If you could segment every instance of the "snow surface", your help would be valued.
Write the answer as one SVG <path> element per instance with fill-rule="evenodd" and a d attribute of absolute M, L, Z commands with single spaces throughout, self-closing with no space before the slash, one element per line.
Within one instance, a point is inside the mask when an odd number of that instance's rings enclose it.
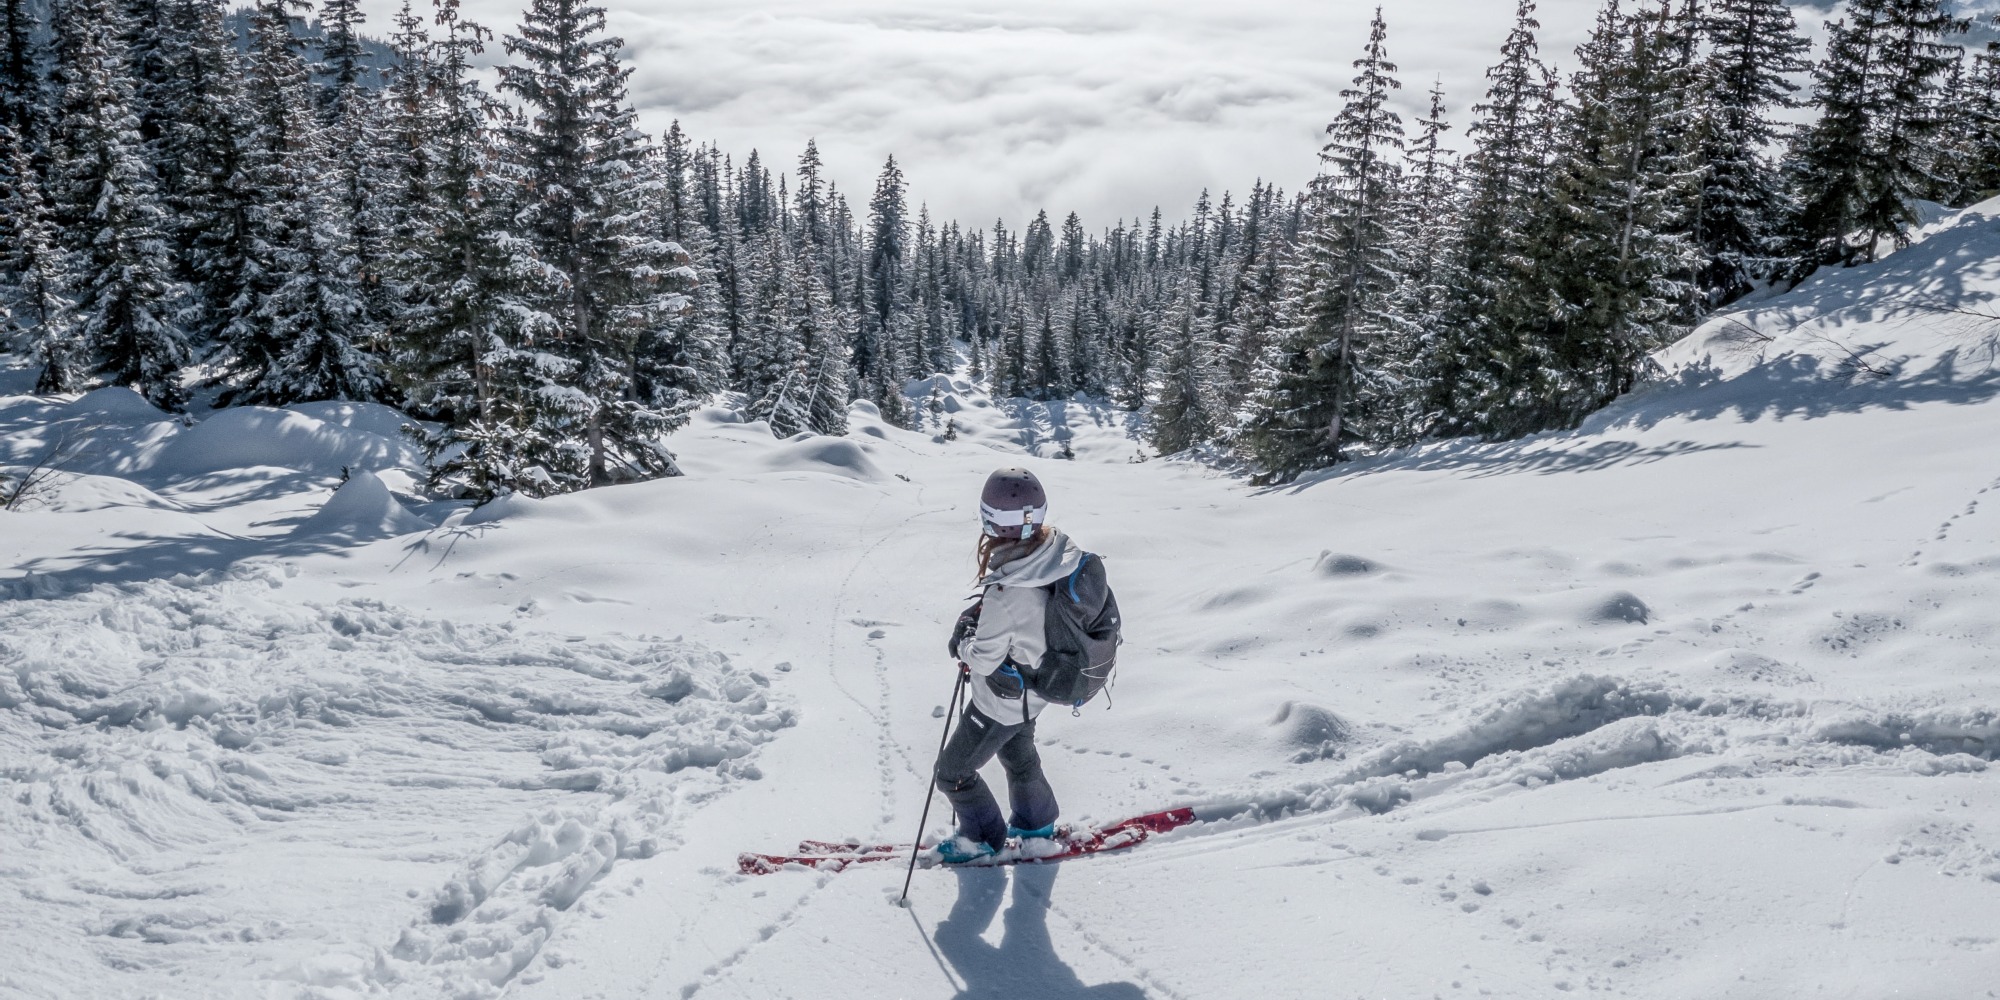
<path fill-rule="evenodd" d="M 411 496 L 416 459 L 393 414 L 356 407 L 226 411 L 185 425 L 118 391 L 37 400 L 19 370 L 1 375 L 0 463 L 18 470 L 61 442 L 70 454 L 52 492 L 0 520 L 0 840 L 0 995 L 158 997 L 880 998 L 884 997 L 2000 996 L 2000 448 L 2000 201 L 1936 223 L 1911 250 L 1720 316 L 1660 357 L 1672 373 L 1571 432 L 1504 444 L 1444 443 L 1268 490 L 1190 463 L 1144 458 L 1124 414 L 1099 405 L 997 402 L 949 379 L 911 386 L 959 428 L 891 429 L 860 405 L 846 438 L 774 440 L 765 426 L 710 409 L 673 440 L 686 478 L 467 510 Z M 1087 823 L 1188 804 L 1206 820 L 1118 856 L 1004 870 L 918 872 L 908 909 L 895 908 L 901 869 L 735 875 L 737 851 L 785 851 L 799 838 L 901 840 L 914 832 L 952 678 L 942 643 L 969 587 L 978 484 L 994 466 L 1021 461 L 1046 479 L 1061 526 L 1106 559 L 1128 626 L 1112 704 L 1045 716 L 1040 742 L 1068 819 Z"/>

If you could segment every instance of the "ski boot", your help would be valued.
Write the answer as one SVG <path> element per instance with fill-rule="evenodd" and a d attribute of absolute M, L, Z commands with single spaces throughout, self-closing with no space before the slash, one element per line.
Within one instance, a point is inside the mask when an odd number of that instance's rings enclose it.
<path fill-rule="evenodd" d="M 996 857 L 998 853 L 994 848 L 987 844 L 970 840 L 963 837 L 955 836 L 939 842 L 934 849 L 940 863 L 950 866 L 982 863 Z"/>

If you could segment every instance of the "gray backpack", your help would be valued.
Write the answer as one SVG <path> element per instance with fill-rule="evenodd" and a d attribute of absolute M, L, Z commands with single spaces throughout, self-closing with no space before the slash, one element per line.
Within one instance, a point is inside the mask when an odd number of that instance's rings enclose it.
<path fill-rule="evenodd" d="M 1030 689 L 1050 703 L 1070 705 L 1075 711 L 1107 687 L 1115 670 L 1117 646 L 1121 643 L 1121 617 L 1100 557 L 1086 552 L 1078 568 L 1066 579 L 1049 584 L 1044 627 L 1047 650 L 1027 681 Z"/>

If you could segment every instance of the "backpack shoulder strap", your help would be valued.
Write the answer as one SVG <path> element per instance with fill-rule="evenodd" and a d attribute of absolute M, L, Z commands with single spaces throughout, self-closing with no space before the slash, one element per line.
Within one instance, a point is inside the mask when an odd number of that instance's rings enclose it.
<path fill-rule="evenodd" d="M 1076 604 L 1081 604 L 1081 598 L 1077 590 L 1077 581 L 1091 559 L 1098 558 L 1092 553 L 1084 552 L 1077 567 L 1069 576 L 1066 583 L 1067 591 L 1070 601 Z"/>

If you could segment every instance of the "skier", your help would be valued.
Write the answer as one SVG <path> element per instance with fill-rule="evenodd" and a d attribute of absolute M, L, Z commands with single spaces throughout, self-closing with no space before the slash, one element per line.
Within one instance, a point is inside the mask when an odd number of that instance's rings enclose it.
<path fill-rule="evenodd" d="M 962 864 L 996 856 L 1012 837 L 1028 857 L 1053 844 L 1058 806 L 1034 743 L 1034 719 L 1049 704 L 1026 685 L 1022 667 L 1034 668 L 1045 651 L 1046 586 L 1071 576 L 1083 562 L 1084 554 L 1066 535 L 1047 525 L 1048 502 L 1042 485 L 1029 470 L 1012 468 L 995 471 L 987 480 L 981 498 L 982 536 L 977 547 L 980 600 L 961 614 L 948 645 L 961 670 L 969 672 L 971 699 L 936 765 L 935 783 L 950 801 L 957 818 L 957 835 L 938 844 L 936 853 L 945 864 Z M 997 754 L 1006 771 L 1012 815 L 1005 822 L 992 792 L 977 771 Z"/>

